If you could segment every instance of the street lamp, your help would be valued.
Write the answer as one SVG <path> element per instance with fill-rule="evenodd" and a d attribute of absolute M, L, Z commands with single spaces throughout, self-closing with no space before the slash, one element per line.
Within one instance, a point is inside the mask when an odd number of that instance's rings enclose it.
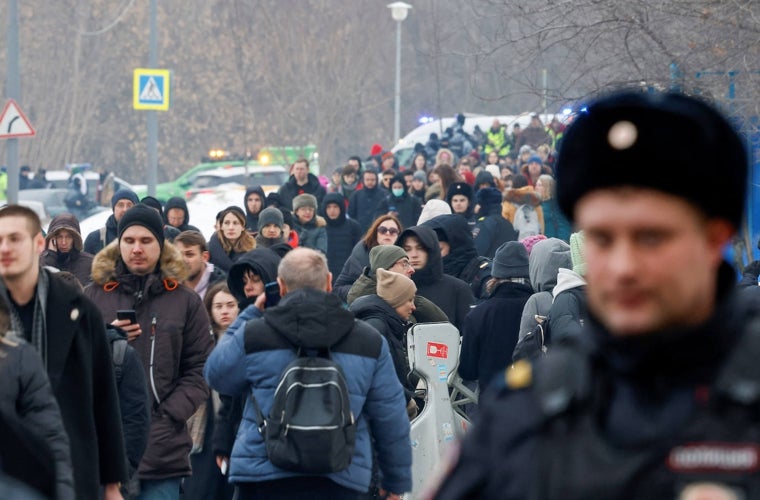
<path fill-rule="evenodd" d="M 395 92 L 394 127 L 394 145 L 397 144 L 400 138 L 400 91 L 401 82 L 400 78 L 401 66 L 401 23 L 405 20 L 412 5 L 406 3 L 401 1 L 397 1 L 387 5 L 391 12 L 393 20 L 397 22 L 396 43 L 396 69 Z"/>

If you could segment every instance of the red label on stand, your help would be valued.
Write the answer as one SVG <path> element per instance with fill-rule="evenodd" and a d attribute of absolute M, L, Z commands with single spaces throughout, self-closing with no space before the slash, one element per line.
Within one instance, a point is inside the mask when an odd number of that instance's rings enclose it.
<path fill-rule="evenodd" d="M 441 343 L 427 342 L 427 356 L 431 357 L 444 358 L 448 358 L 448 345 Z"/>

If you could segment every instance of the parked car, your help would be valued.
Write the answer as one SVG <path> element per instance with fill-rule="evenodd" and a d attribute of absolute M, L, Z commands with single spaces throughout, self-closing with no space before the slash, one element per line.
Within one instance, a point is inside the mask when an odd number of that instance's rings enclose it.
<path fill-rule="evenodd" d="M 225 167 L 200 173 L 195 177 L 185 193 L 185 199 L 191 200 L 200 194 L 206 194 L 221 191 L 237 190 L 241 191 L 241 197 L 247 186 L 260 185 L 266 194 L 276 191 L 288 180 L 289 176 L 288 170 L 283 166 L 271 166 Z"/>

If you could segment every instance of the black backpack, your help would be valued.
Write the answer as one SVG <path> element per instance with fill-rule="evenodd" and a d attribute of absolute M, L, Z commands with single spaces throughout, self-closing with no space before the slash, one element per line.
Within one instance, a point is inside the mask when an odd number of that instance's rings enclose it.
<path fill-rule="evenodd" d="M 269 460 L 278 468 L 302 473 L 321 474 L 336 472 L 347 469 L 354 453 L 356 426 L 351 410 L 347 385 L 341 367 L 331 359 L 329 348 L 322 349 L 314 356 L 307 356 L 299 347 L 296 359 L 286 366 L 275 390 L 273 402 L 269 416 L 264 418 L 255 398 L 251 397 L 255 409 L 258 428 L 264 438 Z"/>
<path fill-rule="evenodd" d="M 515 362 L 522 359 L 533 360 L 545 355 L 547 351 L 547 345 L 550 340 L 550 333 L 548 316 L 544 316 L 536 315 L 537 324 L 532 331 L 528 332 L 523 338 L 518 341 L 513 352 L 512 361 Z"/>

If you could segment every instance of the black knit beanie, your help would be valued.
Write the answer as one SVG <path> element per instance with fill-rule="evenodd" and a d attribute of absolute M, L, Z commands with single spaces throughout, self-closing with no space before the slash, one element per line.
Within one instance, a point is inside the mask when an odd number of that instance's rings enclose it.
<path fill-rule="evenodd" d="M 163 222 L 160 216 L 156 210 L 146 205 L 139 203 L 125 212 L 118 224 L 118 237 L 120 241 L 125 230 L 129 227 L 135 225 L 139 225 L 145 227 L 154 235 L 162 249 L 164 245 L 164 237 Z"/>

